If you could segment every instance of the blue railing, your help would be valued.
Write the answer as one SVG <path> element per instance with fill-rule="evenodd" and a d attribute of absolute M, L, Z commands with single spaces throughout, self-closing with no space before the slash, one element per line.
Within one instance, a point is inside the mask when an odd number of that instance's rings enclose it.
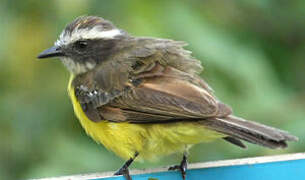
<path fill-rule="evenodd" d="M 299 153 L 295 154 L 290 154 L 275 156 L 268 156 L 242 159 L 218 161 L 211 162 L 190 164 L 187 173 L 187 180 L 261 180 L 305 180 L 305 153 Z M 167 168 L 159 168 L 161 169 L 143 170 L 131 170 L 133 180 L 182 180 L 180 173 L 176 171 L 167 171 Z M 66 179 L 73 180 L 126 180 L 121 176 L 111 176 L 112 172 L 107 173 L 70 176 L 55 178 L 53 180 L 62 180 Z"/>

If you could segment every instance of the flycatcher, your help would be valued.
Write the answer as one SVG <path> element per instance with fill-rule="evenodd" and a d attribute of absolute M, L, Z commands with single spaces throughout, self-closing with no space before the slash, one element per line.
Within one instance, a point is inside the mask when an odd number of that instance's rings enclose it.
<path fill-rule="evenodd" d="M 234 116 L 230 107 L 224 104 L 214 95 L 212 89 L 198 74 L 203 70 L 200 61 L 191 56 L 191 52 L 184 49 L 186 43 L 174 40 L 144 37 L 135 37 L 116 27 L 109 21 L 99 17 L 91 16 L 85 16 L 76 19 L 64 29 L 54 46 L 40 53 L 38 58 L 59 57 L 71 74 L 68 90 L 75 113 L 87 134 L 93 138 L 96 142 L 101 143 L 108 149 L 127 161 L 114 175 L 124 175 L 127 179 L 131 179 L 129 175 L 128 166 L 135 160 L 153 160 L 168 155 L 179 152 L 183 153 L 181 164 L 170 168 L 170 170 L 180 169 L 183 179 L 185 179 L 187 164 L 187 151 L 193 145 L 218 139 L 223 139 L 242 148 L 246 147 L 241 141 L 245 141 L 270 148 L 283 148 L 287 146 L 286 141 L 296 141 L 297 138 L 284 131 L 253 122 Z"/>

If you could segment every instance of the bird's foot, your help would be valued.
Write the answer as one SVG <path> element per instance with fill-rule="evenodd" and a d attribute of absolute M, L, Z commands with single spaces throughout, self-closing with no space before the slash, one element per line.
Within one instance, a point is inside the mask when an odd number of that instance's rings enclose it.
<path fill-rule="evenodd" d="M 124 176 L 126 180 L 132 180 L 131 176 L 130 176 L 128 167 L 124 166 L 122 167 L 118 170 L 118 171 L 114 173 L 115 176 L 122 175 Z"/>
<path fill-rule="evenodd" d="M 128 167 L 129 167 L 134 160 L 138 155 L 140 153 L 136 152 L 133 158 L 131 158 L 127 161 L 124 164 L 118 171 L 114 173 L 115 176 L 122 175 L 124 176 L 126 180 L 132 180 L 131 176 L 130 176 Z"/>
<path fill-rule="evenodd" d="M 168 171 L 169 169 L 169 171 L 172 170 L 179 170 L 181 173 L 183 180 L 185 180 L 187 167 L 187 159 L 186 155 L 184 155 L 182 160 L 180 164 L 181 165 L 177 165 L 169 167 Z"/>

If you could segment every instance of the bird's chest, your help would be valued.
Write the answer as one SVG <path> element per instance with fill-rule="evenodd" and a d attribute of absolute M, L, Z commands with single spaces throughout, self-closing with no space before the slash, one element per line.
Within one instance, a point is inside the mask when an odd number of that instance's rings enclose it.
<path fill-rule="evenodd" d="M 144 144 L 143 138 L 146 132 L 146 128 L 139 125 L 126 123 L 116 123 L 105 121 L 93 122 L 95 121 L 90 120 L 84 112 L 82 108 L 75 95 L 73 86 L 69 82 L 68 91 L 69 95 L 72 102 L 75 114 L 79 120 L 82 126 L 88 135 L 92 137 L 95 141 L 104 145 L 108 149 L 114 152 L 122 158 L 127 159 L 134 156 L 136 151 L 142 151 Z"/>

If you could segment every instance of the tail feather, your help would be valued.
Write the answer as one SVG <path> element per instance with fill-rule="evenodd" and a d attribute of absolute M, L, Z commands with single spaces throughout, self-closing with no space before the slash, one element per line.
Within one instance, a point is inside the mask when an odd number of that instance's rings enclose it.
<path fill-rule="evenodd" d="M 286 141 L 296 141 L 299 139 L 294 136 L 289 134 L 288 132 L 271 127 L 254 122 L 245 120 L 231 115 L 223 118 L 217 118 L 209 119 L 202 121 L 205 126 L 216 131 L 223 133 L 231 137 L 247 141 L 251 143 L 260 145 L 274 149 L 277 148 L 283 148 L 287 147 Z"/>

